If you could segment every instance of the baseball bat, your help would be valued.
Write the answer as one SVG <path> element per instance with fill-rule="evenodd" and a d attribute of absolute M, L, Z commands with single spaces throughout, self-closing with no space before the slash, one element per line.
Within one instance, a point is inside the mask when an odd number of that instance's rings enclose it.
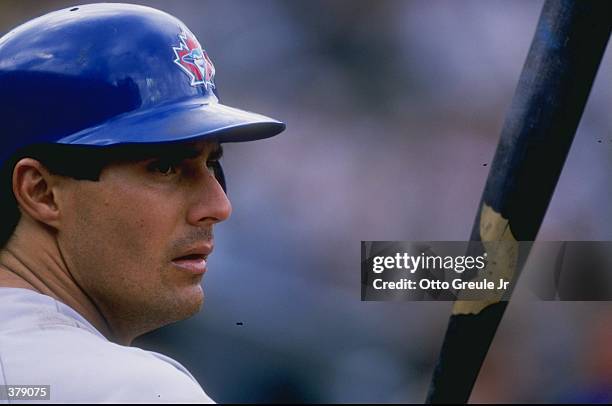
<path fill-rule="evenodd" d="M 611 32 L 612 22 L 612 1 L 598 0 L 547 0 L 544 5 L 537 26 L 510 108 L 507 114 L 470 237 L 470 241 L 505 241 L 507 249 L 514 249 L 519 241 L 531 241 L 535 240 L 572 142 Z M 456 300 L 427 396 L 426 403 L 466 403 L 508 303 L 507 301 L 476 301 Z M 517 277 L 519 269 L 502 269 L 504 274 Z M 510 268 L 519 266 L 517 261 L 497 261 Z M 511 257 L 512 253 L 502 252 L 495 255 Z"/>

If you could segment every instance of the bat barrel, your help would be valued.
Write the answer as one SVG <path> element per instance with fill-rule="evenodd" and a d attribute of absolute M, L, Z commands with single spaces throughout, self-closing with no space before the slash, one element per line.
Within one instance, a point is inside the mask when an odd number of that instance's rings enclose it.
<path fill-rule="evenodd" d="M 602 0 L 569 1 L 547 0 L 544 5 L 530 49 L 509 111 L 506 117 L 471 234 L 471 241 L 492 241 L 511 238 L 516 241 L 533 241 L 536 237 L 566 159 L 612 29 L 612 2 Z M 473 386 L 506 308 L 507 302 L 484 304 L 473 303 L 466 306 L 457 302 L 450 319 L 428 394 L 426 403 L 467 403 Z M 490 230 L 500 230 L 499 236 Z"/>
<path fill-rule="evenodd" d="M 556 185 L 581 117 L 597 71 L 608 41 L 612 25 L 612 4 L 607 0 L 587 1 L 567 1 L 548 0 L 545 4 L 513 99 L 502 130 L 500 139 L 481 200 L 509 222 L 514 235 L 518 241 L 531 241 L 535 239 Z M 472 231 L 472 240 L 480 240 L 480 219 L 478 215 Z"/>

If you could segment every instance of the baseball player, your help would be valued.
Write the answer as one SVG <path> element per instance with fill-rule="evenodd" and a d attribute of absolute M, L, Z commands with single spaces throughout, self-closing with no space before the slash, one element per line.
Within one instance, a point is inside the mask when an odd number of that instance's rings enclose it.
<path fill-rule="evenodd" d="M 202 279 L 213 248 L 213 226 L 229 217 L 231 209 L 219 160 L 224 142 L 248 141 L 273 136 L 284 130 L 285 125 L 277 120 L 220 104 L 214 79 L 216 70 L 205 50 L 182 22 L 164 12 L 147 7 L 123 4 L 92 4 L 55 11 L 19 26 L 0 39 L 0 132 L 0 199 L 3 215 L 0 234 L 0 403 L 39 397 L 56 402 L 212 402 L 199 384 L 183 366 L 168 356 L 128 346 L 136 336 L 195 314 L 203 303 Z"/>

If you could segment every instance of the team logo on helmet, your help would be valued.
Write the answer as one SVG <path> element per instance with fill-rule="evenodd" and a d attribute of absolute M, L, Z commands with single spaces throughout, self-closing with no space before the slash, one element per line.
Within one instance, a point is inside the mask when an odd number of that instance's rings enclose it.
<path fill-rule="evenodd" d="M 183 32 L 178 34 L 179 42 L 179 47 L 173 47 L 176 57 L 174 61 L 191 79 L 190 86 L 196 86 L 203 85 L 208 90 L 215 88 L 214 81 L 215 69 L 212 62 L 195 37 L 190 33 Z"/>

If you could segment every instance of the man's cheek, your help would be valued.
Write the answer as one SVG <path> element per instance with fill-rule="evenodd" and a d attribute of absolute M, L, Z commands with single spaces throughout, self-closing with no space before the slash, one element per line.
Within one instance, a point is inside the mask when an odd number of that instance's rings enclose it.
<path fill-rule="evenodd" d="M 115 219 L 111 233 L 115 235 L 116 247 L 116 254 L 137 264 L 149 264 L 157 258 L 165 253 L 168 244 L 164 245 L 164 238 L 169 239 L 168 233 L 160 228 L 161 223 L 153 218 L 143 216 L 141 212 L 132 212 L 128 215 Z"/>
<path fill-rule="evenodd" d="M 109 204 L 104 206 L 105 213 L 98 218 L 105 219 L 107 231 L 110 239 L 114 240 L 116 252 L 121 252 L 122 256 L 130 258 L 140 262 L 147 262 L 153 258 L 169 255 L 167 251 L 175 230 L 177 209 L 180 205 L 170 196 L 161 196 L 156 191 L 134 185 L 127 187 L 114 185 L 111 195 L 107 197 Z"/>

